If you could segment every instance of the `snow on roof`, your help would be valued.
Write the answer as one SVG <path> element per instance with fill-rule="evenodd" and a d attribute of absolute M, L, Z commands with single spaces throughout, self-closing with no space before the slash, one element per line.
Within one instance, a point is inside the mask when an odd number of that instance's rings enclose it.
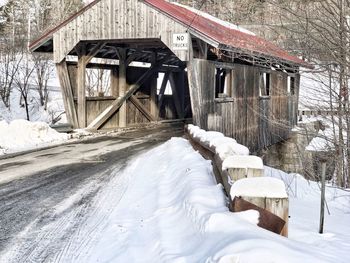
<path fill-rule="evenodd" d="M 230 195 L 234 198 L 236 196 L 256 197 L 279 198 L 287 198 L 288 196 L 286 190 L 285 185 L 283 181 L 279 179 L 271 177 L 253 177 L 251 178 L 246 178 L 238 180 L 233 184 L 230 191 Z"/>
<path fill-rule="evenodd" d="M 224 170 L 232 168 L 246 168 L 246 169 L 250 168 L 255 169 L 264 169 L 264 167 L 263 162 L 261 158 L 256 156 L 238 155 L 234 155 L 226 158 L 223 162 L 222 166 L 222 170 Z"/>
<path fill-rule="evenodd" d="M 246 29 L 232 23 L 222 20 L 207 13 L 185 5 L 178 3 L 175 2 L 171 3 L 187 9 L 192 12 L 197 14 L 212 21 L 217 23 L 230 29 L 238 30 L 238 31 L 255 36 L 256 34 Z"/>

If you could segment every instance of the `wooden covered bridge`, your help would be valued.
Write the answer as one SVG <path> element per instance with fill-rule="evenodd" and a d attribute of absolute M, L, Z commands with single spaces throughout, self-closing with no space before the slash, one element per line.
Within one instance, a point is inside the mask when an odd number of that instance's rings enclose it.
<path fill-rule="evenodd" d="M 96 0 L 32 43 L 30 48 L 34 52 L 53 53 L 62 90 L 68 121 L 75 127 L 95 129 L 123 127 L 139 123 L 153 122 L 161 120 L 193 118 L 193 123 L 205 129 L 220 131 L 254 150 L 260 149 L 287 138 L 292 126 L 296 123 L 299 85 L 299 66 L 309 66 L 303 61 L 289 54 L 275 45 L 239 28 L 193 9 L 161 0 Z M 86 70 L 93 68 L 103 69 L 110 71 L 110 85 L 109 94 L 91 97 L 87 96 L 86 85 Z"/>

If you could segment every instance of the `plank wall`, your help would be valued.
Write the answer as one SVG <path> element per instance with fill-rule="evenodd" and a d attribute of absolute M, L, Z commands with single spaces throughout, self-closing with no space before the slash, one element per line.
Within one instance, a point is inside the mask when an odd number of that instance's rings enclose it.
<path fill-rule="evenodd" d="M 248 146 L 251 151 L 256 151 L 263 148 L 288 138 L 291 129 L 296 120 L 296 102 L 297 95 L 288 94 L 287 81 L 288 74 L 280 71 L 270 71 L 270 95 L 264 97 L 260 96 L 259 87 L 259 80 L 262 69 L 258 67 L 238 64 L 234 64 L 233 75 L 232 96 L 227 98 L 215 98 L 215 66 L 211 61 L 195 59 L 188 63 L 188 75 L 194 123 L 204 129 L 218 131 L 236 139 L 239 143 Z M 296 77 L 295 86 L 297 92 L 298 89 L 298 82 Z"/>
<path fill-rule="evenodd" d="M 136 0 L 102 0 L 81 14 L 57 31 L 54 35 L 54 59 L 56 63 L 61 62 L 80 41 L 89 40 L 112 40 L 149 39 L 161 39 L 163 43 L 172 49 L 172 41 L 173 33 L 186 33 L 186 27 L 140 1 Z M 187 61 L 189 56 L 188 51 L 176 51 L 172 50 L 174 54 L 182 60 Z"/>

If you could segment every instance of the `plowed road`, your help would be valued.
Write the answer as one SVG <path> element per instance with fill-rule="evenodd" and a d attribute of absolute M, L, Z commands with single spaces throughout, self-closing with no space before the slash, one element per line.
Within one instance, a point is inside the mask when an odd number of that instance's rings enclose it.
<path fill-rule="evenodd" d="M 129 183 L 127 175 L 122 174 L 123 169 L 138 155 L 165 141 L 174 136 L 182 136 L 182 126 L 177 126 L 176 128 L 158 129 L 147 129 L 113 137 L 105 137 L 70 145 L 61 146 L 8 159 L 0 160 L 0 263 L 21 262 L 74 262 L 78 252 L 87 250 L 91 241 L 99 234 L 99 224 L 108 213 L 99 213 L 100 210 L 109 211 L 126 190 Z M 108 200 L 109 191 L 118 191 L 118 198 L 114 200 Z"/>

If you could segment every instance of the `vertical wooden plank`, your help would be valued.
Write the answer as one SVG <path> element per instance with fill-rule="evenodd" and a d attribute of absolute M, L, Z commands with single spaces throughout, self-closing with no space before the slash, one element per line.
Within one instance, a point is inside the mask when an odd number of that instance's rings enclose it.
<path fill-rule="evenodd" d="M 84 55 L 80 57 L 79 57 L 78 61 L 77 78 L 77 86 L 78 106 L 78 116 L 79 128 L 85 128 L 87 124 L 86 121 L 86 91 L 85 87 L 86 81 L 86 56 Z"/>
<path fill-rule="evenodd" d="M 176 109 L 177 115 L 179 119 L 183 119 L 184 117 L 183 111 L 183 107 L 181 105 L 180 97 L 177 83 L 174 77 L 174 73 L 171 73 L 169 76 L 170 85 L 172 90 L 172 97 L 173 95 L 174 102 Z"/>
<path fill-rule="evenodd" d="M 121 97 L 125 95 L 127 87 L 126 74 L 127 69 L 126 60 L 126 49 L 119 49 L 119 85 L 119 96 Z M 121 107 L 120 106 L 119 113 L 119 127 L 125 127 L 127 123 L 127 106 L 125 101 Z"/>
<path fill-rule="evenodd" d="M 78 128 L 78 121 L 74 103 L 72 88 L 70 80 L 66 61 L 65 60 L 60 63 L 55 65 L 57 66 L 56 67 L 60 84 L 60 85 L 62 92 L 63 100 L 65 108 L 68 121 L 71 123 L 74 128 Z"/>
<path fill-rule="evenodd" d="M 71 86 L 72 94 L 73 92 L 73 97 L 76 98 L 77 96 L 77 80 L 76 82 L 77 76 L 77 65 L 67 65 L 68 71 Z"/>
<path fill-rule="evenodd" d="M 177 88 L 177 93 L 179 98 L 181 110 L 183 114 L 184 115 L 185 115 L 185 78 L 185 73 L 186 72 L 183 71 L 175 73 L 175 77 Z M 184 117 L 186 116 L 182 116 Z"/>
<path fill-rule="evenodd" d="M 158 111 L 157 98 L 157 86 L 158 72 L 157 72 L 151 77 L 150 86 L 150 109 L 151 115 L 156 116 L 157 116 Z M 155 52 L 152 56 L 152 64 L 153 66 L 156 62 L 157 55 Z"/>
<path fill-rule="evenodd" d="M 295 91 L 294 96 L 294 107 L 295 111 L 294 114 L 295 120 L 294 119 L 295 126 L 298 122 L 298 110 L 299 102 L 300 84 L 300 74 L 298 73 L 299 74 L 295 74 L 294 83 L 294 87 Z"/>
<path fill-rule="evenodd" d="M 208 115 L 214 112 L 214 101 L 215 69 L 215 65 L 206 60 L 194 59 L 188 63 L 188 76 L 192 110 L 193 114 L 193 118 L 194 124 L 204 129 L 208 129 Z"/>

